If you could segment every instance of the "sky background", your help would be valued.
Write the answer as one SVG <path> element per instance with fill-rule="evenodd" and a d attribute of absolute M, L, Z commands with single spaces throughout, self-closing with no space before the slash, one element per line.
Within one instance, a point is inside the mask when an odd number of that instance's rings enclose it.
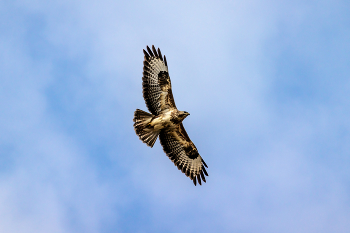
<path fill-rule="evenodd" d="M 111 1 L 107 0 L 89 1 L 0 0 L 0 233 L 46 233 L 177 232 L 306 233 L 350 232 L 350 4 L 348 0 L 300 1 Z M 196 186 L 167 159 L 158 141 L 152 149 L 139 140 L 133 129 L 133 113 L 136 108 L 147 110 L 142 95 L 142 82 L 143 48 L 154 43 L 167 57 L 175 101 L 178 108 L 191 114 L 184 122 L 185 128 L 209 167 L 207 181 L 203 186 Z"/>

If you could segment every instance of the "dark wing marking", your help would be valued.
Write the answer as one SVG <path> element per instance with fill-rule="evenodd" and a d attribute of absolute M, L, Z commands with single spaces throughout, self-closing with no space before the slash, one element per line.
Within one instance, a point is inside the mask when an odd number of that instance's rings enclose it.
<path fill-rule="evenodd" d="M 174 163 L 178 168 L 180 170 L 184 173 L 193 181 L 194 185 L 196 185 L 196 180 L 201 186 L 201 179 L 206 183 L 205 175 L 208 176 L 208 174 L 205 168 L 207 166 L 206 164 L 199 154 L 197 149 L 193 143 L 189 138 L 181 122 L 176 130 L 162 130 L 160 133 L 160 142 L 163 147 L 164 151 L 167 155 Z"/>
<path fill-rule="evenodd" d="M 149 110 L 152 114 L 157 115 L 164 110 L 171 108 L 176 108 L 171 88 L 171 83 L 170 78 L 168 73 L 168 69 L 165 56 L 163 61 L 162 55 L 158 47 L 158 52 L 153 45 L 151 50 L 147 45 L 147 51 L 143 50 L 145 57 L 144 56 L 143 78 L 143 95 L 147 106 Z"/>

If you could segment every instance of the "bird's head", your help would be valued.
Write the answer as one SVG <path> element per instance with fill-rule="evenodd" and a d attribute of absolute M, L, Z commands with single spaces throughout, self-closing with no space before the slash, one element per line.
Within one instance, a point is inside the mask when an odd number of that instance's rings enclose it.
<path fill-rule="evenodd" d="M 182 120 L 184 119 L 189 115 L 190 115 L 188 112 L 184 111 L 180 111 L 179 116 Z"/>

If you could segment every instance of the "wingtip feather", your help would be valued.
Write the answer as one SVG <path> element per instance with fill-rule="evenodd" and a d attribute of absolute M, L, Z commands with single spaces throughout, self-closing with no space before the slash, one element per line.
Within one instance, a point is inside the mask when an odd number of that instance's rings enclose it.
<path fill-rule="evenodd" d="M 143 52 L 145 56 L 145 60 L 148 60 L 149 59 L 149 55 L 143 48 Z"/>
<path fill-rule="evenodd" d="M 158 57 L 160 56 L 158 55 L 156 50 L 153 44 L 152 46 L 152 50 L 155 56 Z"/>
<path fill-rule="evenodd" d="M 151 57 L 152 56 L 153 58 L 154 54 L 152 52 L 152 50 L 148 47 L 150 46 L 147 46 L 147 50 Z"/>
<path fill-rule="evenodd" d="M 167 67 L 167 62 L 165 54 L 164 56 L 164 62 Z"/>
<path fill-rule="evenodd" d="M 204 174 L 203 173 L 203 169 L 200 174 L 203 181 L 206 183 L 206 180 Z"/>
<path fill-rule="evenodd" d="M 201 182 L 200 174 L 199 173 L 196 177 L 198 181 L 199 184 L 202 185 Z"/>
<path fill-rule="evenodd" d="M 158 47 L 158 53 L 159 57 L 163 62 L 163 58 L 160 50 Z"/>
<path fill-rule="evenodd" d="M 202 170 L 206 176 L 209 176 L 204 166 L 202 166 Z"/>
<path fill-rule="evenodd" d="M 203 163 L 205 166 L 205 167 L 209 168 L 208 167 L 204 160 L 202 159 L 201 159 Z"/>

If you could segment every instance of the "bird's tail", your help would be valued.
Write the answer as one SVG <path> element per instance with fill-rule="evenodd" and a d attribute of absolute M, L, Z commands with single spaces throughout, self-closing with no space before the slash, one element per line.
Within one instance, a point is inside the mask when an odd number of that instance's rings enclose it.
<path fill-rule="evenodd" d="M 143 142 L 147 144 L 148 146 L 153 147 L 154 144 L 159 134 L 159 131 L 155 131 L 150 127 L 147 125 L 151 122 L 154 115 L 138 109 L 134 112 L 134 120 L 133 118 L 135 132 Z"/>

